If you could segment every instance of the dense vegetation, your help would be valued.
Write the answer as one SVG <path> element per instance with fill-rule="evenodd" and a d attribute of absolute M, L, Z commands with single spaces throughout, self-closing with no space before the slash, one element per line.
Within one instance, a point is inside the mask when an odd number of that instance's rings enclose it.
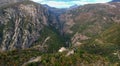
<path fill-rule="evenodd" d="M 31 49 L 27 49 L 25 50 L 15 50 L 11 51 L 3 52 L 0 53 L 0 66 L 20 66 L 25 62 L 27 62 L 30 58 L 35 57 L 44 53 L 39 52 L 41 51 Z"/>
<path fill-rule="evenodd" d="M 116 52 L 120 50 L 119 40 L 118 42 L 119 38 L 119 36 L 118 36 L 120 33 L 120 28 L 119 24 L 117 24 L 113 25 L 113 26 L 106 30 L 98 36 L 88 41 L 83 45 L 79 47 L 73 48 L 76 49 L 75 52 L 75 54 L 68 57 L 65 56 L 66 52 L 62 53 L 46 54 L 42 55 L 42 61 L 37 63 L 30 63 L 33 64 L 41 65 L 42 64 L 46 66 L 78 66 L 84 64 L 82 65 L 86 65 L 93 66 L 94 64 L 98 65 L 96 64 L 101 64 L 100 66 L 103 64 L 103 65 L 107 66 L 111 65 L 109 66 L 118 66 L 120 65 L 120 61 L 118 57 L 118 55 L 114 55 L 114 53 L 118 53 Z"/>
<path fill-rule="evenodd" d="M 45 27 L 40 33 L 41 35 L 38 40 L 37 40 L 35 44 L 37 45 L 42 44 L 44 43 L 43 47 L 44 46 L 47 45 L 46 49 L 43 49 L 49 53 L 50 52 L 54 52 L 58 51 L 59 48 L 63 46 L 65 46 L 65 42 L 63 37 L 61 37 L 57 31 L 58 30 L 52 30 L 52 28 L 50 27 Z M 47 38 L 49 38 L 45 43 L 44 42 L 46 39 Z M 42 37 L 42 38 L 41 39 L 41 37 Z"/>
<path fill-rule="evenodd" d="M 31 59 L 29 58 L 35 58 L 33 57 L 41 56 L 42 58 L 42 60 L 38 62 L 35 62 L 27 64 L 27 66 L 37 66 L 41 65 L 46 66 L 72 66 L 87 65 L 91 66 L 95 65 L 99 65 L 99 66 L 103 65 L 108 66 L 108 65 L 113 66 L 119 66 L 119 59 L 118 62 L 110 62 L 108 58 L 104 57 L 103 57 L 100 55 L 87 53 L 86 51 L 79 49 L 76 50 L 75 54 L 70 56 L 66 56 L 66 52 L 62 53 L 55 53 L 51 54 L 50 52 L 50 54 L 42 53 L 37 50 L 27 49 L 29 50 L 22 50 L 18 51 L 20 50 L 9 51 L 4 53 L 0 53 L 0 63 L 1 61 L 0 65 L 5 66 L 9 66 L 13 65 L 16 66 L 20 66 L 29 60 Z"/>
<path fill-rule="evenodd" d="M 118 55 L 114 55 L 114 53 L 118 53 L 119 55 L 120 51 L 119 53 L 120 49 L 120 41 L 119 43 L 120 37 L 119 36 L 120 32 L 120 28 L 119 24 L 115 25 L 117 24 L 114 25 L 102 33 L 101 32 L 100 36 L 98 36 L 90 41 L 87 42 L 89 43 L 87 43 L 83 46 L 81 48 L 90 53 L 100 55 L 106 57 L 112 62 L 120 62 L 119 60 L 120 60 L 118 57 Z"/>
<path fill-rule="evenodd" d="M 43 53 L 37 50 L 30 49 L 24 50 L 20 51 L 22 50 L 7 51 L 7 52 L 0 53 L 0 63 L 1 61 L 0 65 L 4 65 L 11 66 L 9 65 L 19 66 L 26 62 L 31 58 L 39 56 L 43 57 L 42 58 L 42 60 L 38 62 L 34 62 L 27 65 L 30 66 L 36 66 L 40 65 L 49 66 L 73 66 L 86 65 L 93 66 L 95 63 L 96 65 L 99 64 L 107 66 L 109 65 L 112 66 L 119 66 L 120 64 L 120 59 L 119 61 L 118 56 L 113 54 L 114 53 L 118 51 L 119 50 L 120 50 L 119 40 L 120 28 L 119 24 L 115 25 L 117 24 L 114 25 L 110 28 L 105 31 L 101 34 L 95 38 L 88 41 L 88 43 L 86 42 L 87 43 L 79 47 L 75 48 L 76 50 L 75 49 L 75 54 L 70 56 L 66 56 L 66 53 L 68 52 L 58 53 L 48 53 L 50 54 Z M 46 29 L 45 29 L 44 31 L 51 31 Z M 45 35 L 48 35 L 46 34 L 48 33 L 44 32 Z M 52 46 L 54 46 L 53 44 Z M 112 40 L 109 40 L 110 39 Z"/>

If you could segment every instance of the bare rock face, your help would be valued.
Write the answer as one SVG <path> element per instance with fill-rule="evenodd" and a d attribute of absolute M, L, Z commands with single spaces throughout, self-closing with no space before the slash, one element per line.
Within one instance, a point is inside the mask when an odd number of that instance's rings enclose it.
<path fill-rule="evenodd" d="M 47 19 L 48 15 L 47 10 L 40 5 L 36 5 L 32 2 L 27 2 L 25 3 L 21 3 L 16 5 L 12 7 L 9 7 L 9 6 L 0 10 L 0 29 L 1 27 L 0 32 L 1 30 L 0 35 L 1 33 L 0 40 L 0 49 L 3 50 L 12 50 L 18 48 L 16 49 L 20 49 L 29 48 L 40 36 L 40 31 L 45 27 L 42 25 L 46 25 L 47 27 L 48 17 Z M 2 2 L 7 1 L 5 0 Z M 16 0 L 12 0 L 15 1 L 16 3 Z"/>
<path fill-rule="evenodd" d="M 65 41 L 63 41 L 63 37 L 58 33 L 60 30 L 60 22 L 58 22 L 58 20 L 55 14 L 51 13 L 51 11 L 43 6 L 43 5 L 38 4 L 34 2 L 27 0 L 11 0 L 10 2 L 10 4 L 8 0 L 2 0 L 4 1 L 0 1 L 1 3 L 6 2 L 8 2 L 8 3 L 3 5 L 4 6 L 0 6 L 0 51 L 2 51 L 18 49 L 35 48 L 37 47 L 38 50 L 43 50 L 41 51 L 47 52 L 47 50 L 51 52 L 54 52 L 58 50 L 59 48 L 59 47 L 63 46 Z"/>

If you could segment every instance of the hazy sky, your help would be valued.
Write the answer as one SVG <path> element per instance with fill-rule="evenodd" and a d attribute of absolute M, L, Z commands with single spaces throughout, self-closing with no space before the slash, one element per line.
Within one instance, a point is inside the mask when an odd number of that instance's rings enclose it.
<path fill-rule="evenodd" d="M 111 1 L 112 0 L 34 0 L 32 1 L 37 2 L 42 4 L 46 4 L 52 7 L 60 8 L 64 8 L 69 7 L 76 4 L 79 5 L 89 4 L 94 3 L 103 3 Z"/>

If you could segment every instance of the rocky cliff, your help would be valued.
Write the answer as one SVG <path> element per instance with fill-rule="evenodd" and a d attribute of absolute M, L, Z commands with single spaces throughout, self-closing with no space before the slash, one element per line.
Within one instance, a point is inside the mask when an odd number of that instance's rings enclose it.
<path fill-rule="evenodd" d="M 1 9 L 0 13 L 1 12 L 0 20 L 1 18 L 1 24 L 3 28 L 2 34 L 3 34 L 1 38 L 2 39 L 1 46 L 2 50 L 13 49 L 17 48 L 21 48 L 30 47 L 30 46 L 34 41 L 35 43 L 36 38 L 37 40 L 39 35 L 40 37 L 39 33 L 42 29 L 43 27 L 42 23 L 46 25 L 47 25 L 47 18 L 46 20 L 47 12 L 45 15 L 46 10 L 41 6 L 37 6 L 31 3 L 32 4 L 18 4 L 13 7 L 8 7 Z"/>
<path fill-rule="evenodd" d="M 112 26 L 112 24 L 117 23 L 119 23 L 120 19 L 119 17 L 120 13 L 119 8 L 120 7 L 119 3 L 114 3 L 96 4 L 92 4 L 78 7 L 71 10 L 64 9 L 60 9 L 52 8 L 47 6 L 43 7 L 42 5 L 29 1 L 25 1 L 13 0 L 14 2 L 5 6 L 0 8 L 0 29 L 0 40 L 1 45 L 0 45 L 2 50 L 12 49 L 12 50 L 17 48 L 22 49 L 28 48 L 37 44 L 43 44 L 49 36 L 50 35 L 49 30 L 50 28 L 50 32 L 54 32 L 54 35 L 59 35 L 57 36 L 62 37 L 63 41 L 67 43 L 64 44 L 68 44 L 67 46 L 72 43 L 72 44 L 79 45 L 77 44 L 82 44 L 81 42 L 85 41 L 97 36 L 98 35 L 108 28 Z M 46 32 L 45 34 L 44 36 L 44 32 Z M 8 0 L 6 0 L 3 2 L 7 1 Z M 2 2 L 4 1 L 0 1 Z M 19 3 L 16 3 L 17 2 Z M 41 39 L 42 38 L 44 39 Z"/>
<path fill-rule="evenodd" d="M 42 44 L 42 41 L 43 43 L 45 39 L 47 40 L 45 41 L 49 40 L 45 38 L 50 37 L 48 38 L 52 39 L 51 35 L 56 33 L 54 29 L 54 31 L 52 30 L 51 29 L 49 25 L 53 24 L 51 23 L 50 22 L 50 18 L 49 20 L 50 15 L 47 9 L 43 7 L 43 6 L 30 1 L 23 1 L 25 2 L 20 2 L 16 4 L 16 2 L 14 5 L 14 3 L 7 6 L 7 5 L 3 7 L 1 7 L 0 12 L 0 29 L 1 27 L 0 34 L 0 39 L 1 45 L 0 43 L 1 50 L 5 50 L 22 49 L 28 48 L 32 46 L 33 46 L 38 43 Z M 41 34 L 46 34 L 45 32 L 42 32 L 44 31 L 48 32 L 47 35 L 42 36 L 44 35 Z M 50 35 L 51 34 L 48 34 L 52 32 L 55 32 Z M 48 31 L 45 29 L 49 29 Z M 52 35 L 55 37 L 57 36 Z M 41 40 L 41 41 L 38 40 L 42 39 Z M 15 6 L 12 6 L 13 5 Z"/>

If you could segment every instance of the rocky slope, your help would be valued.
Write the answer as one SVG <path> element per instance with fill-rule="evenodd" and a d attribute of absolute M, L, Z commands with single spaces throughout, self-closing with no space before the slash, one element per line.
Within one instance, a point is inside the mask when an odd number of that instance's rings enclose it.
<path fill-rule="evenodd" d="M 120 30 L 120 26 L 119 28 L 120 24 L 113 24 L 112 27 L 111 27 L 107 29 L 96 37 L 94 38 L 90 41 L 89 41 L 80 47 L 82 48 L 82 49 L 90 53 L 99 55 L 107 57 L 111 62 L 119 62 L 120 58 L 120 41 L 119 43 L 120 37 L 119 38 Z"/>
<path fill-rule="evenodd" d="M 19 49 L 23 49 L 28 48 L 32 46 L 37 45 L 39 44 L 41 48 L 41 45 L 46 44 L 50 42 L 51 41 L 53 41 L 51 44 L 53 44 L 54 47 L 55 42 L 52 40 L 57 40 L 58 41 L 58 43 L 56 43 L 56 46 L 60 43 L 61 45 L 62 43 L 62 42 L 59 36 L 58 36 L 58 35 L 57 31 L 53 30 L 49 25 L 53 23 L 50 23 L 50 18 L 49 20 L 50 15 L 47 9 L 43 7 L 43 6 L 30 1 L 25 1 L 23 2 L 15 3 L 14 5 L 14 3 L 7 6 L 7 5 L 3 7 L 0 8 L 0 38 L 1 42 L 0 40 L 1 45 L 0 43 L 1 50 L 8 50 Z M 46 38 L 49 37 L 49 39 Z M 59 37 L 59 41 L 58 39 L 58 37 Z M 55 48 L 51 48 L 53 49 Z M 58 47 L 55 47 L 56 48 Z"/>
<path fill-rule="evenodd" d="M 76 44 L 74 43 L 79 43 L 85 40 L 87 40 L 94 37 L 98 35 L 108 28 L 111 27 L 112 24 L 116 23 L 120 23 L 120 3 L 106 3 L 102 4 L 90 4 L 83 6 L 81 6 L 77 8 L 70 10 L 60 16 L 61 22 L 62 24 L 63 22 L 63 31 L 65 34 L 69 34 L 72 42 L 72 43 Z"/>

